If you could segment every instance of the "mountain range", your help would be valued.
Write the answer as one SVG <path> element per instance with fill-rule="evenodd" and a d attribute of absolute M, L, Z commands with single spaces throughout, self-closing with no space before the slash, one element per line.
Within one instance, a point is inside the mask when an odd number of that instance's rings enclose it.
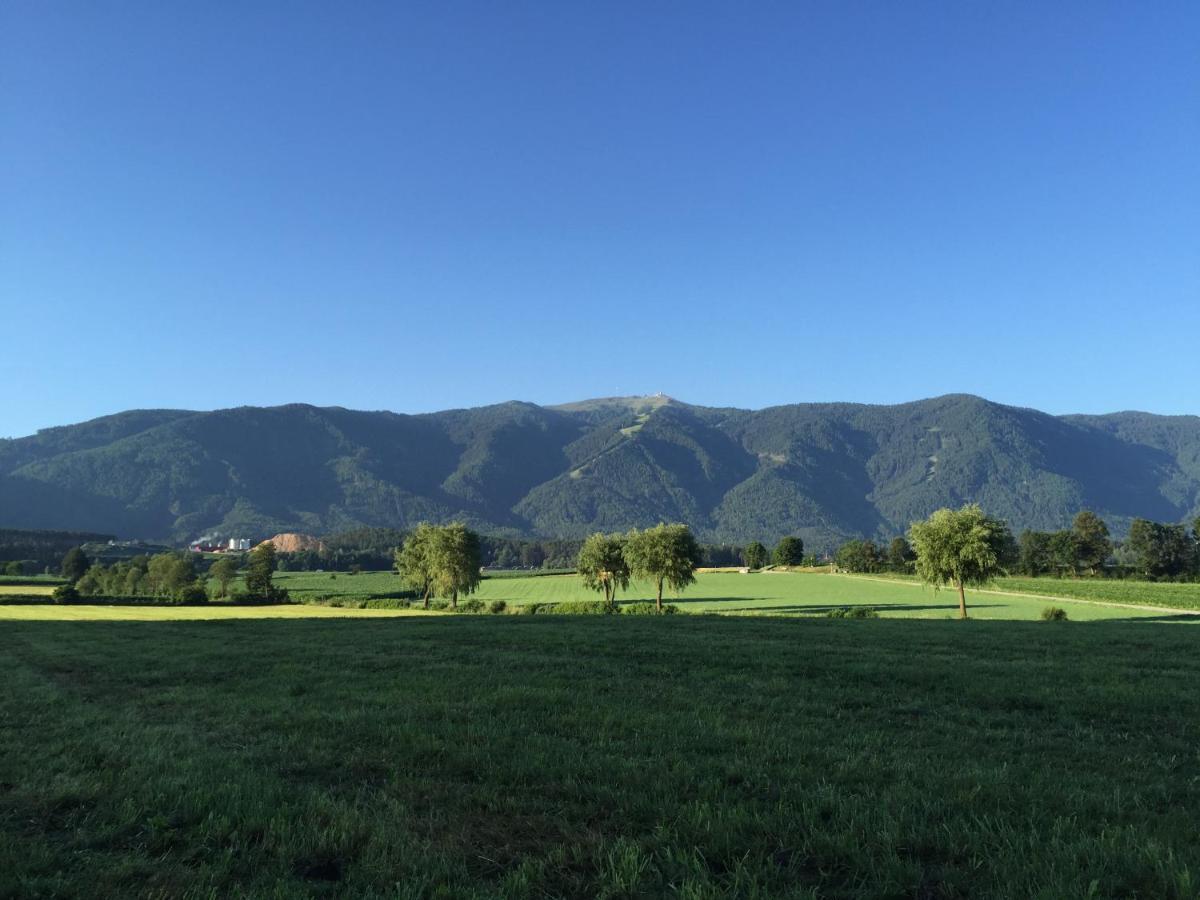
<path fill-rule="evenodd" d="M 741 543 L 798 534 L 814 549 L 826 549 L 850 537 L 890 538 L 935 509 L 975 500 L 1019 529 L 1065 527 L 1078 509 L 1094 509 L 1121 535 L 1135 516 L 1173 522 L 1200 514 L 1200 417 L 1138 413 L 1056 416 L 960 394 L 890 406 L 835 403 L 785 405 L 757 410 L 697 406 L 658 396 L 591 400 L 548 407 L 521 402 L 414 415 L 295 405 L 210 411 L 134 410 L 0 442 L 0 527 L 82 529 L 179 542 L 204 535 L 259 537 L 281 531 L 327 533 L 368 524 L 404 528 L 420 521 L 460 519 L 483 531 L 514 536 L 571 537 L 668 521 L 687 522 L 704 541 Z"/>

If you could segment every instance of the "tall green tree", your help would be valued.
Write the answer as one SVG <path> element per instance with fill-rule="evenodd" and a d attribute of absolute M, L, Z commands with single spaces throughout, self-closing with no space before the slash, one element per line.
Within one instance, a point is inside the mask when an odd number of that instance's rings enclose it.
<path fill-rule="evenodd" d="M 1074 518 L 1071 532 L 1074 540 L 1075 554 L 1075 561 L 1079 566 L 1088 570 L 1094 575 L 1112 553 L 1112 545 L 1107 524 L 1095 513 L 1087 509 L 1078 513 Z"/>
<path fill-rule="evenodd" d="M 775 565 L 782 566 L 797 566 L 802 563 L 804 554 L 804 545 L 801 538 L 793 536 L 786 536 L 780 540 L 774 551 L 773 558 Z"/>
<path fill-rule="evenodd" d="M 1136 557 L 1139 566 L 1146 575 L 1157 577 L 1174 577 L 1187 571 L 1192 561 L 1192 544 L 1185 525 L 1164 524 L 1139 518 L 1133 520 L 1126 544 Z"/>
<path fill-rule="evenodd" d="M 1027 529 L 1021 533 L 1019 541 L 1019 568 L 1022 573 L 1035 577 L 1053 571 L 1053 556 L 1050 545 L 1052 533 Z"/>
<path fill-rule="evenodd" d="M 420 523 L 405 539 L 402 545 L 395 553 L 395 567 L 407 587 L 415 591 L 421 596 L 424 608 L 428 610 L 435 580 L 435 554 L 439 528 L 427 523 Z"/>
<path fill-rule="evenodd" d="M 751 543 L 744 549 L 743 554 L 746 566 L 751 569 L 760 569 L 766 564 L 767 558 L 767 548 L 760 542 L 756 541 Z"/>
<path fill-rule="evenodd" d="M 916 555 L 907 539 L 902 536 L 897 536 L 890 542 L 887 557 L 888 565 L 891 570 L 897 572 L 908 572 Z"/>
<path fill-rule="evenodd" d="M 229 555 L 222 555 L 209 569 L 209 576 L 217 581 L 217 597 L 228 597 L 230 584 L 236 579 L 238 571 L 237 561 Z"/>
<path fill-rule="evenodd" d="M 651 579 L 656 584 L 656 608 L 661 614 L 664 583 L 674 591 L 681 591 L 695 581 L 694 570 L 701 561 L 701 550 L 694 537 L 686 525 L 678 524 L 669 525 L 661 524 L 641 531 L 633 530 L 626 536 L 625 555 L 632 575 Z"/>
<path fill-rule="evenodd" d="M 270 602 L 281 600 L 286 597 L 286 592 L 276 587 L 273 581 L 273 575 L 277 567 L 277 555 L 275 547 L 269 540 L 251 549 L 247 559 L 245 582 L 247 591 L 251 596 Z"/>
<path fill-rule="evenodd" d="M 462 523 L 457 522 L 437 529 L 434 543 L 433 558 L 434 586 L 439 595 L 450 597 L 452 608 L 456 609 L 459 595 L 473 593 L 481 581 L 482 554 L 480 536 Z"/>
<path fill-rule="evenodd" d="M 90 567 L 90 561 L 81 547 L 73 547 L 64 555 L 61 565 L 61 575 L 73 584 L 85 575 Z"/>
<path fill-rule="evenodd" d="M 606 604 L 610 607 L 614 605 L 617 590 L 627 590 L 630 579 L 630 569 L 625 557 L 625 540 L 622 535 L 595 533 L 587 538 L 581 548 L 577 561 L 577 570 L 587 588 L 598 591 L 603 591 Z"/>
<path fill-rule="evenodd" d="M 909 530 L 909 539 L 916 553 L 915 570 L 922 580 L 938 589 L 951 584 L 958 591 L 960 619 L 967 619 L 965 588 L 983 586 L 1002 573 L 1004 562 L 1012 553 L 1013 540 L 1007 525 L 1001 520 L 989 517 L 974 503 L 957 510 L 945 508 L 938 510 L 923 522 L 914 523 Z"/>
<path fill-rule="evenodd" d="M 878 571 L 880 564 L 880 555 L 879 550 L 874 541 L 855 539 L 844 543 L 836 552 L 834 558 L 837 568 L 854 573 L 868 573 Z"/>
<path fill-rule="evenodd" d="M 195 581 L 196 575 L 191 554 L 168 552 L 154 555 L 149 561 L 147 571 L 147 583 L 154 595 L 173 597 L 179 595 L 185 586 Z"/>

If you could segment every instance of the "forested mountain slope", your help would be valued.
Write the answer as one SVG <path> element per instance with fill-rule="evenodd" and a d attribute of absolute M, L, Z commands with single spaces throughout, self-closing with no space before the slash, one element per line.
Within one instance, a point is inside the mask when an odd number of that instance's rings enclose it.
<path fill-rule="evenodd" d="M 1126 414 L 1056 417 L 961 394 L 899 405 L 799 404 L 753 411 L 692 406 L 663 397 L 613 398 L 546 408 L 519 402 L 416 416 L 297 405 L 198 412 L 167 410 L 132 411 L 0 443 L 0 527 L 89 529 L 127 536 L 181 541 L 207 533 L 256 536 L 282 531 L 326 532 L 360 525 L 409 526 L 421 520 L 463 519 L 476 527 L 499 533 L 564 537 L 671 521 L 686 521 L 707 541 L 742 542 L 799 533 L 815 549 L 851 536 L 890 537 L 939 506 L 977 501 L 1018 528 L 1059 528 L 1080 508 L 1094 508 L 1120 533 L 1136 515 L 1171 522 L 1200 513 L 1200 418 Z"/>

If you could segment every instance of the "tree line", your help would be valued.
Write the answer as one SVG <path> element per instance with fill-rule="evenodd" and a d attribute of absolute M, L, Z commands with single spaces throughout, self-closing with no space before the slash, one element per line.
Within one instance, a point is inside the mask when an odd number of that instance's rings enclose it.
<path fill-rule="evenodd" d="M 1195 520 L 1190 530 L 1186 525 L 1161 523 L 1139 518 L 1132 521 L 1128 536 L 1121 542 L 1112 540 L 1107 523 L 1093 511 L 1084 510 L 1075 515 L 1070 528 L 1054 531 L 1026 530 L 1003 547 L 1001 555 L 1007 571 L 1033 577 L 1044 576 L 1075 577 L 1079 576 L 1132 577 L 1154 580 L 1180 580 L 1200 578 L 1200 516 Z M 869 540 L 850 540 L 841 545 L 834 555 L 835 565 L 841 570 L 857 573 L 914 573 L 917 556 L 907 536 L 893 538 L 886 550 Z"/>
<path fill-rule="evenodd" d="M 274 584 L 273 575 L 277 568 L 278 555 L 270 542 L 265 542 L 244 555 L 227 554 L 219 557 L 203 573 L 197 565 L 198 558 L 195 554 L 179 551 L 137 556 L 108 565 L 91 561 L 81 547 L 72 548 L 63 556 L 59 572 L 68 583 L 56 590 L 55 599 L 61 602 L 74 602 L 84 598 L 124 599 L 149 599 L 182 604 L 198 604 L 221 598 L 244 602 L 276 603 L 288 601 L 287 591 Z M 244 590 L 234 595 L 230 588 L 241 574 L 244 565 Z M 209 581 L 216 582 L 210 591 Z"/>
<path fill-rule="evenodd" d="M 583 541 L 571 563 L 588 587 L 603 593 L 606 605 L 613 607 L 618 591 L 627 589 L 632 578 L 646 578 L 655 585 L 655 609 L 662 613 L 664 589 L 681 590 L 694 581 L 694 570 L 704 561 L 700 546 L 686 525 L 662 525 L 620 534 L 594 534 Z M 452 609 L 457 609 L 460 596 L 474 593 L 483 576 L 482 537 L 461 523 L 440 526 L 423 523 L 408 535 L 394 556 L 394 565 L 407 587 L 414 591 L 428 610 L 434 596 L 448 598 Z"/>

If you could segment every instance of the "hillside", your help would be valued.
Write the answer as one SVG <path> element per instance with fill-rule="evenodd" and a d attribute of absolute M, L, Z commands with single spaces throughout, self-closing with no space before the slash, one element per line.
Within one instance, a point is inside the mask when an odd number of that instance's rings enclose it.
<path fill-rule="evenodd" d="M 416 416 L 297 405 L 198 412 L 162 410 L 128 412 L 0 443 L 0 527 L 85 529 L 179 542 L 206 533 L 255 537 L 294 531 L 318 534 L 364 525 L 405 528 L 421 520 L 460 519 L 496 533 L 567 537 L 670 520 L 688 522 L 707 541 L 774 540 L 786 533 L 799 534 L 816 549 L 852 536 L 890 537 L 939 506 L 975 500 L 1019 528 L 1062 528 L 1079 508 L 1094 508 L 1120 533 L 1136 515 L 1172 522 L 1200 513 L 1200 418 L 1129 413 L 1056 417 L 959 394 L 893 406 L 798 404 L 755 411 L 698 407 L 660 396 L 612 398 L 548 407 L 518 402 Z"/>

